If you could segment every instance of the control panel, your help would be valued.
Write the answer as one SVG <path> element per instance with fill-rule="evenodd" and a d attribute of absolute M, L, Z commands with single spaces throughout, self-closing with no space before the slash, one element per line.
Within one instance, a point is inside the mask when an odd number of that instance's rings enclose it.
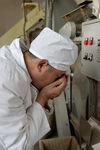
<path fill-rule="evenodd" d="M 96 19 L 91 21 L 85 22 L 82 24 L 82 54 L 81 58 L 82 66 L 82 73 L 89 77 L 98 81 L 100 81 L 100 19 Z"/>

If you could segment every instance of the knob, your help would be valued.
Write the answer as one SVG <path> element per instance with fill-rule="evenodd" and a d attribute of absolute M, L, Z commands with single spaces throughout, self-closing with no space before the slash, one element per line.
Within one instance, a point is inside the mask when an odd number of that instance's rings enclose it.
<path fill-rule="evenodd" d="M 89 54 L 89 56 L 87 60 L 88 60 L 92 61 L 93 59 L 93 54 Z"/>
<path fill-rule="evenodd" d="M 82 58 L 86 60 L 88 59 L 88 54 L 84 54 L 86 55 Z"/>

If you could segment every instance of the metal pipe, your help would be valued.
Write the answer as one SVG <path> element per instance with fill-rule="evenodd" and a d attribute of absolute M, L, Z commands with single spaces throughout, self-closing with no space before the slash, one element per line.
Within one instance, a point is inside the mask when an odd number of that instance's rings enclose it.
<path fill-rule="evenodd" d="M 52 20 L 53 6 L 53 2 L 55 1 L 51 0 L 45 0 L 45 23 L 46 27 L 48 27 L 52 29 Z"/>

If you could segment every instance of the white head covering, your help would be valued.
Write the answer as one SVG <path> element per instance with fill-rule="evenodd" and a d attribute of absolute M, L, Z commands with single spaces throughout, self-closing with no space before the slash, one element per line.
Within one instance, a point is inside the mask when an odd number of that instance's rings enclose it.
<path fill-rule="evenodd" d="M 30 46 L 30 48 L 29 50 L 32 54 L 41 59 L 47 59 L 49 64 L 50 65 L 56 69 L 58 70 L 65 71 L 69 68 L 68 67 L 74 63 L 77 57 L 77 53 L 78 49 L 76 45 L 67 37 L 64 37 L 50 29 L 46 27 L 47 28 L 44 28 L 41 32 L 36 38 L 37 39 L 33 40 Z"/>

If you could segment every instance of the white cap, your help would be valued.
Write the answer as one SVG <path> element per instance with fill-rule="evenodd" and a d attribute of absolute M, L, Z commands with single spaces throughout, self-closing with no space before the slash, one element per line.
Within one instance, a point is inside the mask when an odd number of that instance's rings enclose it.
<path fill-rule="evenodd" d="M 65 71 L 69 68 L 70 65 L 74 64 L 75 61 L 77 57 L 78 48 L 77 47 L 67 36 L 65 37 L 64 37 L 57 33 L 47 27 L 45 28 L 41 31 L 41 33 L 36 37 L 37 38 L 33 40 L 30 46 L 30 48 L 29 50 L 32 54 L 41 59 L 47 59 L 49 64 L 50 65 L 56 69 L 58 70 Z"/>

